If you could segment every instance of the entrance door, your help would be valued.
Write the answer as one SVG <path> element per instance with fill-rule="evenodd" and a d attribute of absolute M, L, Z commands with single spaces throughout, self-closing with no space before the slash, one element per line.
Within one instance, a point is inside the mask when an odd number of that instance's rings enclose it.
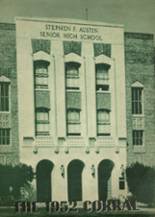
<path fill-rule="evenodd" d="M 104 160 L 102 161 L 101 161 L 98 167 L 98 184 L 99 200 L 106 202 L 105 201 L 107 200 L 108 192 L 109 191 L 111 190 L 107 188 L 111 188 L 111 187 L 108 183 L 110 179 L 112 170 L 114 166 L 114 163 L 110 160 Z"/>
<path fill-rule="evenodd" d="M 39 162 L 37 166 L 37 201 L 42 202 L 51 201 L 52 198 L 51 197 L 52 192 L 51 183 L 51 174 L 53 167 L 53 163 L 51 161 L 47 160 L 43 160 Z"/>
<path fill-rule="evenodd" d="M 70 162 L 68 166 L 68 197 L 69 201 L 82 201 L 82 172 L 84 167 L 84 163 L 82 161 L 78 160 L 74 160 Z"/>

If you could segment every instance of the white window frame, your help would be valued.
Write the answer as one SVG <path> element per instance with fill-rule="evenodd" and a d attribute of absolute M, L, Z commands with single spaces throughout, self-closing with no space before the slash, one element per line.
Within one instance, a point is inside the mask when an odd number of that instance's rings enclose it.
<path fill-rule="evenodd" d="M 0 85 L 1 86 L 2 83 L 3 84 L 5 85 L 6 83 L 8 86 L 8 110 L 0 110 L 1 113 L 10 113 L 11 107 L 10 109 L 11 105 L 10 100 L 11 100 L 10 97 L 11 96 L 10 91 L 10 79 L 8 79 L 8 78 L 4 76 L 0 76 Z M 1 97 L 0 98 L 0 104 L 1 102 Z M 0 92 L 1 91 L 1 87 L 0 86 Z M 1 93 L 0 94 L 1 96 Z"/>
<path fill-rule="evenodd" d="M 3 146 L 10 146 L 11 144 L 11 129 L 9 128 L 0 128 L 0 147 Z M 3 130 L 8 130 L 9 134 L 9 136 L 5 134 L 7 133 L 4 131 L 5 133 L 4 132 L 5 136 L 3 135 L 2 137 L 3 132 L 2 134 Z M 2 141 L 3 139 L 5 140 L 4 144 L 5 143 L 4 145 Z M 9 138 L 9 143 L 6 142 L 6 140 L 7 142 Z"/>
<path fill-rule="evenodd" d="M 48 89 L 48 85 L 49 69 L 49 65 L 50 63 L 48 61 L 44 60 L 37 60 L 33 62 L 34 74 L 34 81 L 35 89 Z M 37 65 L 40 65 L 38 64 L 46 65 L 45 69 L 44 67 L 42 68 L 47 70 L 44 72 L 37 72 Z M 43 82 L 38 82 L 39 79 L 43 81 L 47 81 L 45 83 Z"/>
<path fill-rule="evenodd" d="M 139 82 L 138 81 L 134 82 L 131 86 L 131 111 L 133 116 L 144 116 L 144 86 Z M 141 100 L 138 101 L 137 99 L 137 104 L 139 102 L 141 102 L 141 112 L 137 111 L 139 112 L 135 112 L 136 108 L 134 109 L 133 107 L 135 106 L 132 104 L 136 103 L 136 101 L 133 100 L 133 92 L 134 88 L 136 91 L 136 89 L 141 91 Z M 138 107 L 137 110 L 139 110 Z"/>
<path fill-rule="evenodd" d="M 132 142 L 133 146 L 137 146 L 140 147 L 144 146 L 144 130 L 140 129 L 133 129 L 132 132 Z M 139 142 L 138 143 L 134 142 L 134 140 L 138 140 L 138 137 L 137 139 L 135 138 L 134 137 L 134 132 L 138 132 L 136 133 L 141 132 L 142 132 L 142 143 L 140 144 L 138 144 Z M 140 140 L 140 139 L 139 138 L 139 140 Z"/>

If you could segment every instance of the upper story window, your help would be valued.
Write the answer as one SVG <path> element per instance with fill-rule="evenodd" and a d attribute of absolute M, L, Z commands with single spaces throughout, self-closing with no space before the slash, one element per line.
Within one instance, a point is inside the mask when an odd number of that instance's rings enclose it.
<path fill-rule="evenodd" d="M 7 82 L 1 82 L 0 80 L 0 111 L 9 111 L 9 83 Z"/>
<path fill-rule="evenodd" d="M 0 145 L 9 145 L 10 143 L 10 129 L 8 128 L 0 128 Z"/>
<path fill-rule="evenodd" d="M 80 135 L 80 110 L 78 109 L 68 109 L 67 112 L 67 134 L 70 135 Z"/>
<path fill-rule="evenodd" d="M 101 135 L 105 136 L 110 135 L 110 127 L 109 129 L 110 123 L 110 111 L 102 109 L 98 109 L 100 110 L 97 110 L 97 135 Z"/>
<path fill-rule="evenodd" d="M 36 134 L 39 135 L 49 135 L 49 110 L 45 108 L 37 108 L 36 111 Z"/>
<path fill-rule="evenodd" d="M 79 125 L 80 121 L 80 110 L 76 109 L 68 109 L 67 113 L 67 117 L 68 123 L 78 123 Z"/>
<path fill-rule="evenodd" d="M 79 64 L 74 62 L 68 62 L 70 63 L 66 63 L 66 78 L 79 78 Z"/>
<path fill-rule="evenodd" d="M 109 90 L 109 71 L 108 71 L 110 67 L 108 64 L 96 64 L 95 68 L 96 70 L 96 89 L 97 91 L 102 90 L 100 91 L 105 91 Z"/>
<path fill-rule="evenodd" d="M 102 110 L 98 110 L 97 113 L 97 122 L 101 124 L 111 123 L 110 122 L 110 112 L 106 110 L 100 109 Z"/>
<path fill-rule="evenodd" d="M 80 64 L 75 62 L 69 62 L 65 64 L 65 71 L 66 81 L 66 85 L 67 89 L 79 89 L 79 72 Z"/>
<path fill-rule="evenodd" d="M 142 114 L 143 112 L 143 88 L 141 87 L 132 87 L 132 114 Z"/>
<path fill-rule="evenodd" d="M 46 88 L 44 89 L 48 88 L 48 69 L 49 63 L 48 61 L 40 60 L 36 60 L 38 61 L 34 61 L 34 71 L 35 83 L 35 87 L 38 88 L 44 88 L 42 89 Z"/>
<path fill-rule="evenodd" d="M 143 142 L 144 138 L 143 139 L 144 135 L 144 131 L 142 130 L 133 130 L 132 134 L 133 133 L 132 137 L 133 139 L 133 145 L 140 145 L 140 146 L 144 144 L 144 140 Z"/>

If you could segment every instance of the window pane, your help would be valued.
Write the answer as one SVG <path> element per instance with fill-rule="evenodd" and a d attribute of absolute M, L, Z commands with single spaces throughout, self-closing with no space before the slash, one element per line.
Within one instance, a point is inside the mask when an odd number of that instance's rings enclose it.
<path fill-rule="evenodd" d="M 48 121 L 48 111 L 44 112 L 40 111 L 37 111 L 37 121 Z"/>
<path fill-rule="evenodd" d="M 72 135 L 80 135 L 80 124 L 79 123 L 75 124 L 77 123 L 68 123 L 67 126 L 67 134 Z"/>
<path fill-rule="evenodd" d="M 36 79 L 36 85 L 48 85 L 48 78 L 46 77 L 36 77 L 35 81 Z"/>
<path fill-rule="evenodd" d="M 38 109 L 36 112 L 36 134 L 39 135 L 48 135 L 49 133 L 49 111 L 45 109 L 41 108 L 43 109 Z"/>
<path fill-rule="evenodd" d="M 0 111 L 9 111 L 9 84 L 7 83 L 2 82 L 1 84 L 0 82 Z"/>
<path fill-rule="evenodd" d="M 133 130 L 133 145 L 143 145 L 143 130 Z"/>
<path fill-rule="evenodd" d="M 66 73 L 66 77 L 69 78 L 74 78 L 79 77 L 79 64 L 77 63 L 67 63 L 66 66 L 66 70 L 65 68 Z"/>
<path fill-rule="evenodd" d="M 67 115 L 67 121 L 70 122 L 80 122 L 80 111 L 78 110 L 68 110 Z"/>
<path fill-rule="evenodd" d="M 44 61 L 36 61 L 34 64 L 34 72 L 35 80 L 35 84 L 39 89 L 39 87 L 41 88 L 46 87 L 47 89 L 48 83 L 48 62 Z"/>
<path fill-rule="evenodd" d="M 108 65 L 102 64 L 97 64 L 96 67 L 96 79 L 100 79 L 107 80 L 109 79 L 108 72 L 109 67 L 106 66 Z"/>
<path fill-rule="evenodd" d="M 102 122 L 100 123 L 104 122 L 102 123 L 106 122 L 109 122 L 110 120 L 110 116 L 109 111 L 102 110 L 98 110 L 97 113 L 97 122 Z"/>
<path fill-rule="evenodd" d="M 97 135 L 109 136 L 110 134 L 111 129 L 110 128 L 110 112 L 106 110 L 98 110 L 97 113 Z"/>
<path fill-rule="evenodd" d="M 132 114 L 142 114 L 142 88 L 139 88 L 136 87 L 132 88 Z"/>
<path fill-rule="evenodd" d="M 49 124 L 47 123 L 37 123 L 37 133 L 40 132 L 48 132 L 49 130 Z"/>
<path fill-rule="evenodd" d="M 67 134 L 70 135 L 80 135 L 80 110 L 73 110 L 75 109 L 71 110 L 73 109 L 67 111 Z"/>
<path fill-rule="evenodd" d="M 1 128 L 0 131 L 0 145 L 9 145 L 10 143 L 10 129 L 5 129 Z"/>

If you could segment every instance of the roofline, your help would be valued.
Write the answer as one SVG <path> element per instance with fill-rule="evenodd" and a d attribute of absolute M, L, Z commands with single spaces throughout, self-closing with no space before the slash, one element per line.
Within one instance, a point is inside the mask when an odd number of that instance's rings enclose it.
<path fill-rule="evenodd" d="M 143 39 L 154 39 L 154 34 L 153 33 L 149 33 L 137 32 L 127 32 L 125 31 L 124 33 L 126 37 L 140 39 L 140 38 Z"/>
<path fill-rule="evenodd" d="M 91 25 L 100 26 L 111 27 L 120 28 L 124 28 L 124 25 L 120 24 L 105 23 L 100 21 L 85 20 L 81 19 L 62 18 L 54 17 L 49 18 L 47 17 L 42 17 L 44 18 L 38 17 L 17 17 L 19 16 L 15 17 L 15 22 L 19 20 L 29 21 L 44 22 L 50 22 L 69 24 L 85 25 L 89 25 L 93 26 Z"/>

